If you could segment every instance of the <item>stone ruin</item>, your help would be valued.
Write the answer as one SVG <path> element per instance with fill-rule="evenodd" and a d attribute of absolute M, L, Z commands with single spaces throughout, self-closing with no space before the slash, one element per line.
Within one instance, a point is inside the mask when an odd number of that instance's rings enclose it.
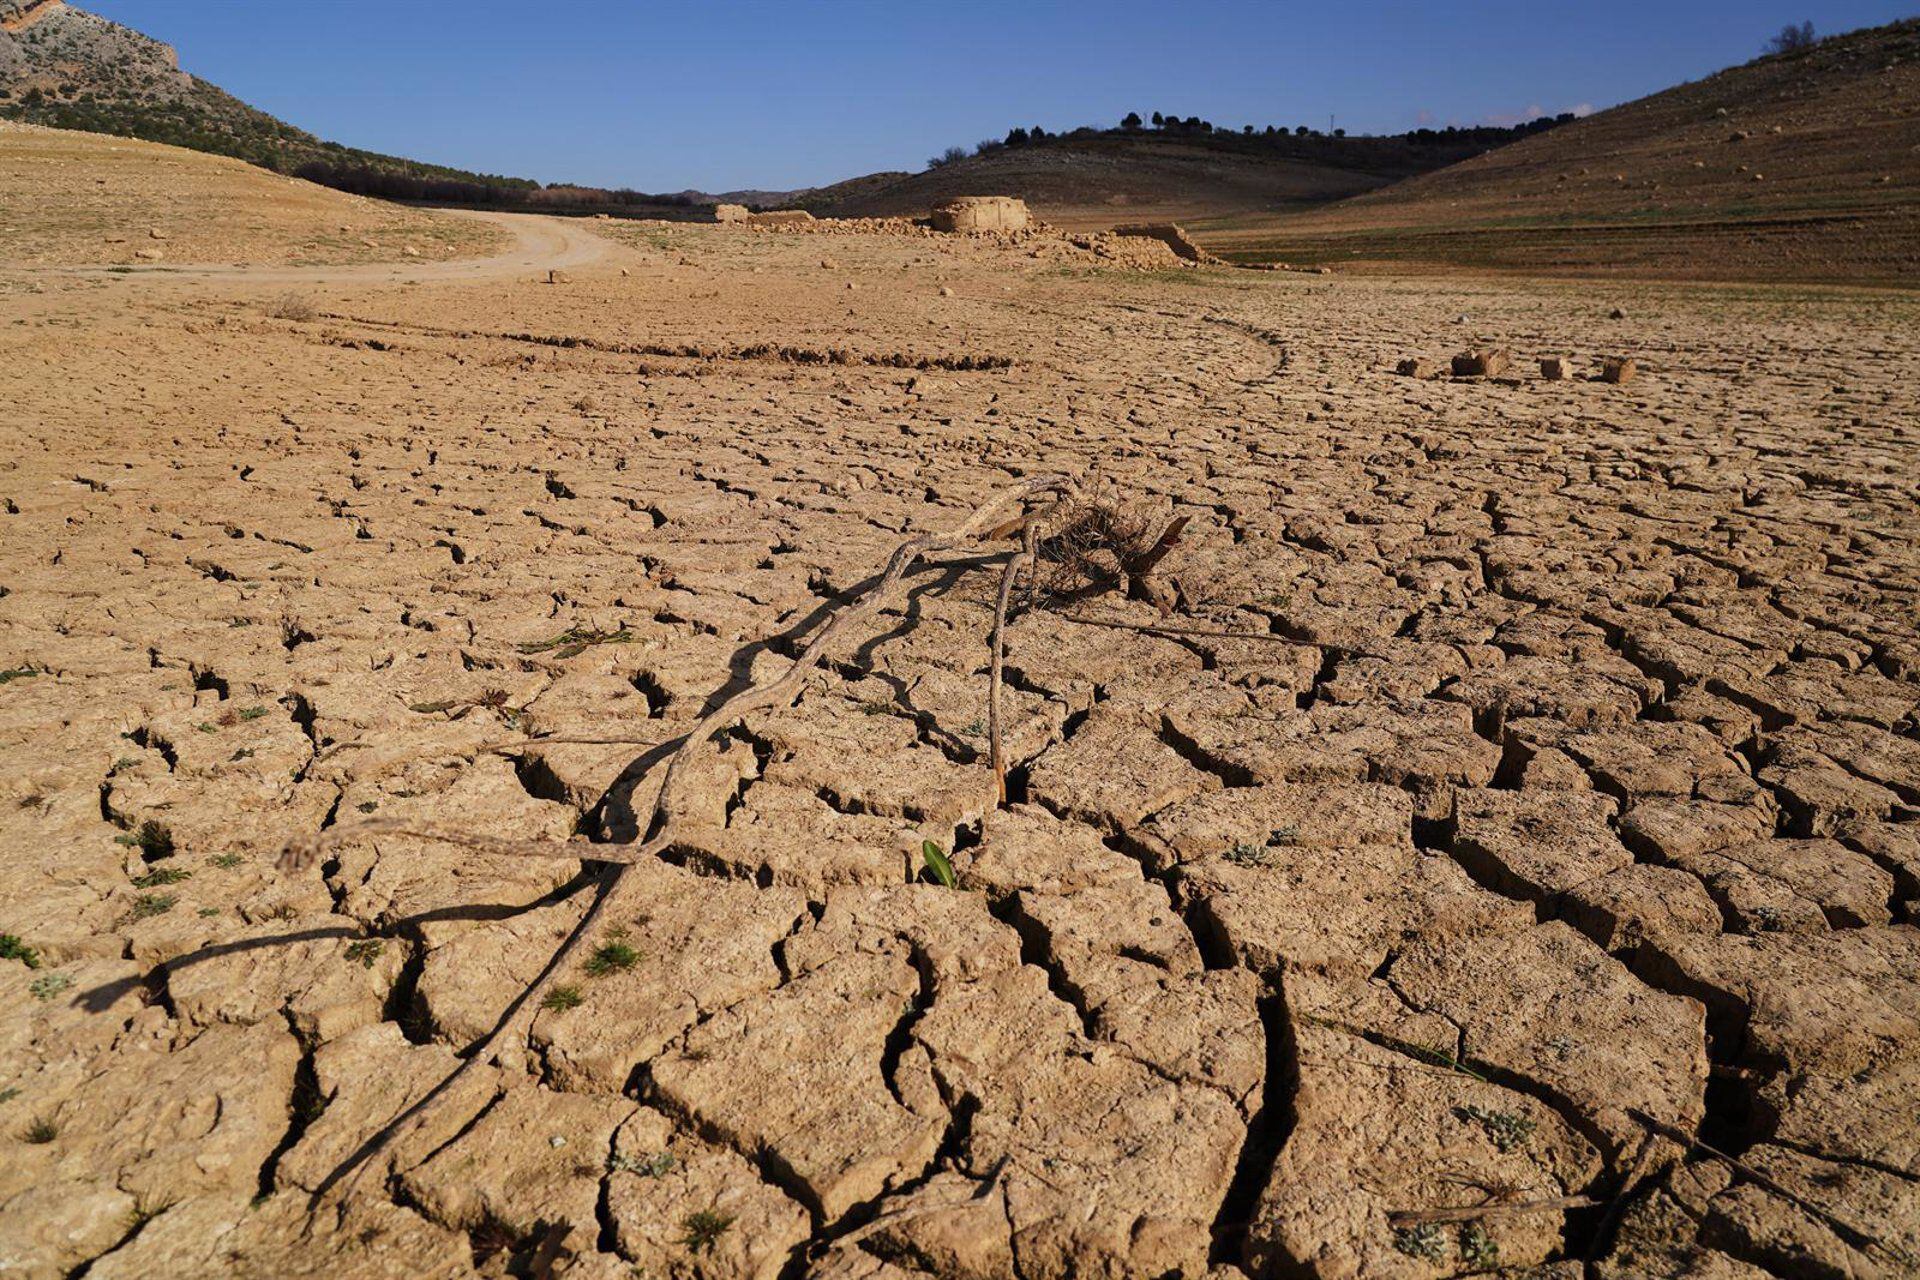
<path fill-rule="evenodd" d="M 1014 232 L 1026 229 L 1032 220 L 1023 199 L 1005 196 L 971 196 L 949 200 L 934 208 L 931 214 L 932 226 L 938 231 L 952 233 L 981 232 Z"/>
<path fill-rule="evenodd" d="M 748 213 L 743 221 L 750 226 L 767 226 L 774 227 L 813 224 L 816 220 L 811 212 L 803 209 L 783 209 Z"/>
<path fill-rule="evenodd" d="M 1192 240 L 1181 226 L 1173 223 L 1139 224 L 1117 227 L 1113 230 L 1115 235 L 1160 240 L 1178 257 L 1189 262 L 1207 264 L 1220 263 L 1220 259 L 1209 253 Z"/>

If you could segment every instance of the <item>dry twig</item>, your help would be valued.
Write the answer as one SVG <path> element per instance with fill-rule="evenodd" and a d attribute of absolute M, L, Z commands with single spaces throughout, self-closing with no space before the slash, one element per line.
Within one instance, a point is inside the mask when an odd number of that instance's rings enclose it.
<path fill-rule="evenodd" d="M 1877 1249 L 1905 1265 L 1911 1265 L 1915 1260 L 1880 1237 L 1846 1220 L 1795 1192 L 1753 1166 L 1713 1147 L 1697 1137 L 1636 1109 L 1628 1108 L 1628 1115 L 1651 1131 L 1719 1161 L 1754 1184 L 1784 1199 L 1825 1224 L 1848 1243 L 1862 1250 Z"/>
<path fill-rule="evenodd" d="M 1575 1195 L 1527 1201 L 1492 1200 L 1476 1206 L 1449 1207 L 1421 1210 L 1390 1211 L 1388 1215 L 1390 1225 L 1398 1227 L 1429 1223 L 1451 1223 L 1475 1221 L 1490 1217 L 1514 1215 L 1594 1206 L 1599 1202 L 1588 1196 Z"/>
<path fill-rule="evenodd" d="M 418 1129 L 435 1104 L 472 1068 L 496 1060 L 540 1003 L 573 956 L 579 952 L 631 883 L 625 876 L 630 865 L 658 856 L 675 843 L 678 790 L 688 761 L 698 749 L 749 712 L 796 696 L 804 679 L 848 624 L 875 611 L 915 562 L 928 555 L 979 542 L 988 531 L 999 528 L 1008 512 L 1039 496 L 1063 497 L 1074 490 L 1067 478 L 1049 475 L 1028 480 L 986 503 L 949 535 L 921 534 L 898 545 L 874 584 L 832 614 L 778 679 L 738 691 L 702 718 L 685 736 L 669 758 L 648 824 L 652 834 L 638 845 L 613 846 L 501 840 L 431 828 L 372 822 L 337 828 L 316 839 L 291 842 L 280 858 L 285 869 L 309 865 L 324 848 L 369 835 L 402 833 L 445 841 L 486 854 L 509 856 L 562 856 L 610 864 L 601 873 L 595 896 L 585 915 L 535 979 L 514 999 L 495 1028 L 436 1087 L 401 1114 L 329 1176 L 316 1193 L 316 1201 L 357 1168 L 363 1168 Z M 1024 517 L 1013 526 L 1031 528 L 1032 517 Z"/>

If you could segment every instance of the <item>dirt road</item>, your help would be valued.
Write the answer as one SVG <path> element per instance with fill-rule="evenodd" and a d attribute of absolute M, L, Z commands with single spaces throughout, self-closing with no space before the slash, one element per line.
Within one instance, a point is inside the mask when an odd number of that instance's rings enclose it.
<path fill-rule="evenodd" d="M 306 267 L 222 264 L 47 268 L 49 272 L 94 276 L 155 274 L 176 278 L 242 279 L 265 284 L 373 284 L 399 281 L 449 283 L 499 279 L 552 270 L 570 270 L 598 263 L 621 250 L 609 240 L 589 230 L 582 220 L 538 215 L 448 211 L 446 216 L 488 224 L 506 231 L 514 238 L 511 247 L 491 256 L 443 262 L 404 260 L 390 262 Z"/>

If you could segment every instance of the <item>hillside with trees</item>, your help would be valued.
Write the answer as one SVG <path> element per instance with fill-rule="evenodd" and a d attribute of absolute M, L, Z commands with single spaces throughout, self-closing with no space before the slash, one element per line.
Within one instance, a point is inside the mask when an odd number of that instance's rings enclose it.
<path fill-rule="evenodd" d="M 971 148 L 954 147 L 930 159 L 924 172 L 870 175 L 803 194 L 798 203 L 827 216 L 915 215 L 951 196 L 988 193 L 1020 196 L 1049 222 L 1072 227 L 1109 226 L 1119 222 L 1261 213 L 1314 205 L 1376 189 L 1568 122 L 1573 117 L 1545 118 L 1513 128 L 1424 129 L 1388 136 L 1349 136 L 1343 128 L 1324 131 L 1306 125 L 1248 124 L 1229 128 L 1199 117 L 1157 112 L 1128 114 L 1118 127 L 1050 131 L 1041 126 L 1019 126 Z"/>

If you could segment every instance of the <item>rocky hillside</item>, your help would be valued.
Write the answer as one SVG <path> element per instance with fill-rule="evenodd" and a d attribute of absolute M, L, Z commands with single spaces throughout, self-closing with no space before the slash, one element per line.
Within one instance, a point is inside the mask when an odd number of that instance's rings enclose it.
<path fill-rule="evenodd" d="M 1268 219 L 1224 219 L 1199 228 L 1210 249 L 1246 260 L 1273 258 L 1395 268 L 1432 265 L 1724 277 L 1920 282 L 1920 19 L 1831 38 L 1806 50 L 1765 57 L 1408 181 L 1322 208 Z"/>
<path fill-rule="evenodd" d="M 171 46 L 58 0 L 0 0 L 0 116 L 63 128 L 141 138 L 229 156 L 347 190 L 394 197 L 498 202 L 539 186 L 531 181 L 478 174 L 329 143 L 252 107 L 215 86 L 182 71 Z"/>

